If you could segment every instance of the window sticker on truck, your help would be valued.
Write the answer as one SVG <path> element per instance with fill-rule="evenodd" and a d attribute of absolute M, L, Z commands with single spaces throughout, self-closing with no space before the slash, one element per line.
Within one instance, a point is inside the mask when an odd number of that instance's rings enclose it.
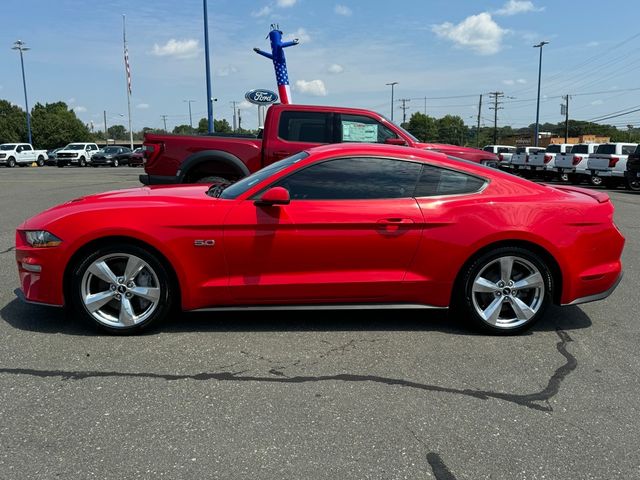
<path fill-rule="evenodd" d="M 344 142 L 363 142 L 374 143 L 378 141 L 378 124 L 366 124 L 358 122 L 342 121 L 342 137 Z"/>

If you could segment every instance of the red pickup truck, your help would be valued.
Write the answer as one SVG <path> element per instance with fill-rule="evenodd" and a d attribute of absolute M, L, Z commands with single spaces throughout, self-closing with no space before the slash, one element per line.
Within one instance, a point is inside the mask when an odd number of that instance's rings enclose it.
<path fill-rule="evenodd" d="M 363 109 L 287 104 L 272 105 L 267 112 L 264 129 L 260 138 L 243 136 L 189 136 L 146 134 L 143 148 L 146 174 L 139 176 L 142 184 L 202 183 L 233 182 L 276 161 L 312 147 L 329 143 L 354 142 L 385 143 L 438 151 L 451 156 L 497 167 L 498 159 L 496 155 L 472 148 L 441 144 L 421 143 L 411 134 L 375 112 Z"/>

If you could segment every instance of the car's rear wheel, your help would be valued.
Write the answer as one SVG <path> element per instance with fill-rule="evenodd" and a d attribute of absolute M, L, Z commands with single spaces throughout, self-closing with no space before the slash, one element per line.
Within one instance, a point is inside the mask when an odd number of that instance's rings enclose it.
<path fill-rule="evenodd" d="M 628 177 L 627 182 L 627 188 L 633 191 L 640 191 L 640 178 L 630 179 Z"/>
<path fill-rule="evenodd" d="M 560 173 L 559 176 L 560 181 L 564 183 L 568 183 L 570 182 L 569 175 L 568 173 Z"/>
<path fill-rule="evenodd" d="M 71 298 L 74 308 L 83 318 L 109 333 L 122 334 L 136 333 L 152 324 L 165 318 L 171 309 L 173 295 L 170 277 L 162 262 L 152 252 L 137 246 L 123 243 L 100 248 L 89 253 L 79 261 L 72 274 L 71 283 Z"/>
<path fill-rule="evenodd" d="M 36 162 L 38 167 L 42 167 L 46 164 L 45 163 L 44 157 L 40 156 L 37 158 L 37 162 Z"/>
<path fill-rule="evenodd" d="M 463 294 L 462 305 L 470 320 L 481 330 L 495 334 L 513 334 L 521 332 L 529 328 L 541 318 L 552 297 L 553 289 L 553 279 L 549 269 L 545 262 L 539 255 L 520 247 L 500 247 L 479 256 L 464 270 L 460 284 Z"/>

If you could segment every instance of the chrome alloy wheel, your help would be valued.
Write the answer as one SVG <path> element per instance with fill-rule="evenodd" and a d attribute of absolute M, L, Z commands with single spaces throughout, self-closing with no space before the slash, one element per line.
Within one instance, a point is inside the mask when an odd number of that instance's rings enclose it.
<path fill-rule="evenodd" d="M 142 259 L 132 254 L 124 253 L 113 253 L 96 259 L 85 271 L 81 283 L 81 298 L 85 308 L 94 319 L 104 325 L 117 328 L 129 327 L 140 324 L 150 317 L 158 307 L 161 296 L 160 282 L 156 273 L 150 265 Z"/>
<path fill-rule="evenodd" d="M 473 307 L 481 319 L 488 324 L 494 327 L 506 330 L 516 328 L 528 322 L 540 309 L 544 305 L 545 285 L 544 278 L 539 270 L 533 263 L 519 256 L 503 256 L 491 261 L 482 268 L 474 279 L 471 290 Z"/>

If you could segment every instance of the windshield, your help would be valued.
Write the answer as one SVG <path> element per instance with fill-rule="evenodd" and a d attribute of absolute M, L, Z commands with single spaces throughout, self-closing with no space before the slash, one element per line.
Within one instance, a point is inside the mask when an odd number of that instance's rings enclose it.
<path fill-rule="evenodd" d="M 3 144 L 5 145 L 0 145 L 0 150 L 5 150 L 5 151 L 9 150 L 13 150 L 16 148 L 16 144 Z"/>
<path fill-rule="evenodd" d="M 65 147 L 66 150 L 84 150 L 84 144 L 70 144 Z"/>
<path fill-rule="evenodd" d="M 382 115 L 380 116 L 385 119 L 388 123 L 392 125 L 396 128 L 403 132 L 404 136 L 405 135 L 413 141 L 415 142 L 420 143 L 420 140 L 419 140 L 413 135 L 409 132 L 400 126 L 391 121 L 386 117 Z"/>
<path fill-rule="evenodd" d="M 309 156 L 310 155 L 304 151 L 274 163 L 233 184 L 225 189 L 221 194 L 219 198 L 228 199 L 234 199 L 265 179 Z"/>

